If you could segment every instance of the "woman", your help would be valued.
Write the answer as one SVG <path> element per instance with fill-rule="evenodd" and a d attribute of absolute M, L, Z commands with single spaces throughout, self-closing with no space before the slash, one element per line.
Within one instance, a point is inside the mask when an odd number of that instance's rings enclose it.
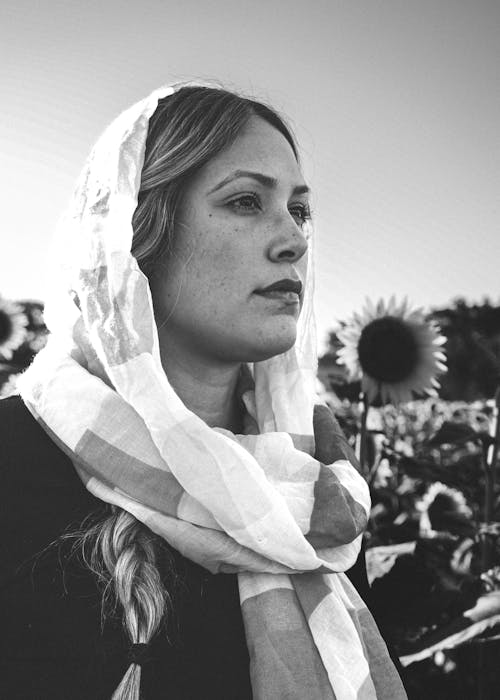
<path fill-rule="evenodd" d="M 9 541 L 5 630 L 15 637 L 7 647 L 3 683 L 12 698 L 139 698 L 298 699 L 405 698 L 404 690 L 371 617 L 344 572 L 355 564 L 369 510 L 368 488 L 351 463 L 352 455 L 325 407 L 314 407 L 315 356 L 311 302 L 312 274 L 307 268 L 309 203 L 294 140 L 281 119 L 271 109 L 223 90 L 187 84 L 158 91 L 120 116 L 103 135 L 90 156 L 57 243 L 58 262 L 54 289 L 46 304 L 46 319 L 53 335 L 20 384 L 23 406 L 15 399 L 3 410 L 7 444 L 14 444 L 16 426 L 23 424 L 24 445 L 7 451 Z M 35 559 L 29 558 L 64 532 L 74 531 Z M 28 453 L 27 434 L 36 435 L 38 460 Z M 75 523 L 97 512 L 97 519 L 83 521 L 75 541 Z"/>

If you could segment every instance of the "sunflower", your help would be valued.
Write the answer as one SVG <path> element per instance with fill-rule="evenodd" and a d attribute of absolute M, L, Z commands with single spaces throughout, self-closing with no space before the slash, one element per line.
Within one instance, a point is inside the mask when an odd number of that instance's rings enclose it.
<path fill-rule="evenodd" d="M 446 340 L 436 323 L 425 319 L 422 309 L 411 309 L 406 298 L 398 305 L 393 295 L 387 305 L 380 299 L 375 307 L 367 298 L 365 307 L 360 314 L 356 313 L 336 335 L 344 346 L 338 353 L 337 362 L 346 366 L 351 381 L 361 380 L 361 388 L 368 403 L 372 405 L 376 402 L 397 404 L 410 401 L 415 393 L 435 396 L 440 385 L 436 378 L 438 374 L 446 371 L 446 357 L 440 348 Z"/>
<path fill-rule="evenodd" d="M 26 336 L 26 327 L 28 323 L 28 319 L 24 313 L 22 307 L 14 302 L 6 300 L 0 297 L 0 358 L 7 360 L 11 360 L 14 352 L 23 342 Z"/>
<path fill-rule="evenodd" d="M 462 492 L 441 482 L 433 482 L 424 495 L 416 504 L 416 509 L 420 514 L 420 536 L 433 536 L 436 531 L 448 531 L 454 534 L 459 533 L 463 534 L 463 529 L 471 527 L 470 523 L 473 514 Z"/>

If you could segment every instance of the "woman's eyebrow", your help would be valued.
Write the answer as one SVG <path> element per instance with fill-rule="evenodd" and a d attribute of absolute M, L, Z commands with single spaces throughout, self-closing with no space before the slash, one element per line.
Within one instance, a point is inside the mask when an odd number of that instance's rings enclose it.
<path fill-rule="evenodd" d="M 270 188 L 276 188 L 278 184 L 278 180 L 271 176 L 258 172 L 242 170 L 236 170 L 220 182 L 212 189 L 208 193 L 209 195 L 223 187 L 233 180 L 243 177 L 251 178 L 257 181 L 261 184 Z M 293 195 L 306 194 L 310 192 L 310 188 L 304 184 L 302 185 L 298 185 L 294 187 L 292 193 Z"/>

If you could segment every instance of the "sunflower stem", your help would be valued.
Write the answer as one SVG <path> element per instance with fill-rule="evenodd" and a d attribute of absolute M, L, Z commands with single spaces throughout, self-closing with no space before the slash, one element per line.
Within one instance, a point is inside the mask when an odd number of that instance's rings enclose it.
<path fill-rule="evenodd" d="M 495 404 L 491 429 L 491 434 L 493 441 L 489 448 L 487 458 L 492 471 L 493 499 L 494 497 L 494 493 L 496 477 L 496 473 L 498 454 L 500 442 L 500 384 L 497 388 L 495 395 Z M 493 501 L 492 503 L 492 511 L 493 509 Z"/>
<path fill-rule="evenodd" d="M 483 445 L 482 457 L 485 480 L 484 505 L 484 523 L 489 524 L 494 516 L 494 508 L 496 468 L 500 435 L 499 411 L 500 407 L 500 386 L 496 390 L 493 418 L 490 428 L 490 433 L 494 443 Z M 487 679 L 489 668 L 488 658 L 486 654 L 486 644 L 478 644 L 478 677 L 477 694 L 478 700 L 486 700 L 490 697 Z M 494 540 L 491 534 L 484 532 L 481 537 L 481 569 L 484 573 L 493 566 Z"/>
<path fill-rule="evenodd" d="M 382 458 L 382 452 L 377 455 L 373 464 L 369 469 L 367 477 L 368 484 L 370 487 L 373 483 L 377 474 Z"/>
<path fill-rule="evenodd" d="M 490 433 L 494 443 L 483 448 L 483 462 L 485 477 L 484 512 L 484 521 L 487 525 L 492 521 L 494 514 L 495 486 L 496 476 L 496 465 L 498 454 L 500 435 L 500 423 L 499 419 L 500 399 L 500 385 L 495 393 L 495 405 Z M 491 535 L 484 533 L 482 540 L 482 559 L 481 564 L 482 571 L 487 571 L 493 564 L 492 558 L 494 546 Z"/>
<path fill-rule="evenodd" d="M 483 465 L 485 482 L 484 499 L 484 507 L 483 522 L 488 525 L 491 521 L 493 508 L 493 488 L 492 469 L 486 456 L 487 448 L 483 448 Z M 490 535 L 486 532 L 482 534 L 481 547 L 481 570 L 484 572 L 491 568 L 492 562 L 491 542 Z"/>
<path fill-rule="evenodd" d="M 362 475 L 367 479 L 369 472 L 369 468 L 367 464 L 367 419 L 370 405 L 366 394 L 362 394 L 362 404 L 361 419 L 359 443 L 359 461 Z"/>

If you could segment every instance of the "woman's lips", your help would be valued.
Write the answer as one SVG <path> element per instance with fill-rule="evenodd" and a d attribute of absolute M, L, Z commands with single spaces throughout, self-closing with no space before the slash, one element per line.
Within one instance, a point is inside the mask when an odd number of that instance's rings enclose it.
<path fill-rule="evenodd" d="M 256 290 L 256 293 L 266 299 L 280 302 L 281 304 L 290 305 L 298 305 L 300 302 L 300 298 L 302 291 L 302 283 L 299 279 L 283 278 L 261 289 Z"/>
<path fill-rule="evenodd" d="M 300 300 L 299 295 L 295 292 L 291 291 L 279 290 L 272 290 L 268 291 L 256 291 L 255 293 L 264 298 L 271 300 L 275 300 L 283 303 L 290 304 L 298 305 Z"/>

